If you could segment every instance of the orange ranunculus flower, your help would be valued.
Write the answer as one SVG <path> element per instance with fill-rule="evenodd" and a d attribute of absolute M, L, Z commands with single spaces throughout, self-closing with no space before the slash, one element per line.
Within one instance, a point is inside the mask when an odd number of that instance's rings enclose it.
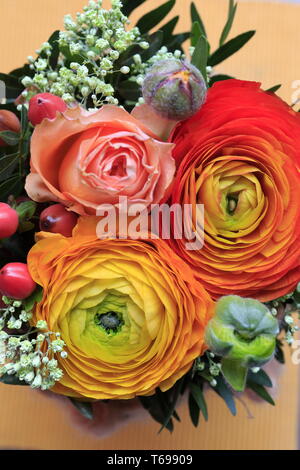
<path fill-rule="evenodd" d="M 204 247 L 197 251 L 185 251 L 184 240 L 174 240 L 170 243 L 192 267 L 196 275 L 214 298 L 229 294 L 253 297 L 266 302 L 293 291 L 300 279 L 300 116 L 290 108 L 274 94 L 262 91 L 258 83 L 229 80 L 217 83 L 209 90 L 207 102 L 194 117 L 178 125 L 171 140 L 176 144 L 174 155 L 179 167 L 172 197 L 172 203 L 191 204 L 204 204 L 205 222 L 205 236 Z"/>
<path fill-rule="evenodd" d="M 173 145 L 162 141 L 138 120 L 120 107 L 107 105 L 95 112 L 88 112 L 79 107 L 70 109 L 63 113 L 58 113 L 54 120 L 44 119 L 42 123 L 36 127 L 31 140 L 31 172 L 27 178 L 26 189 L 29 196 L 37 202 L 52 201 L 61 202 L 80 214 L 95 214 L 98 206 L 102 204 L 118 204 L 120 195 L 128 198 L 128 205 L 141 202 L 147 206 L 158 203 L 166 198 L 175 173 L 175 164 L 171 153 Z"/>
<path fill-rule="evenodd" d="M 33 321 L 46 320 L 51 331 L 59 332 L 66 344 L 67 358 L 58 357 L 59 366 L 64 372 L 63 378 L 53 388 L 54 392 L 69 396 L 96 399 L 127 399 L 140 395 L 153 394 L 157 386 L 166 391 L 190 369 L 194 360 L 205 351 L 204 330 L 213 313 L 214 303 L 203 287 L 195 278 L 189 266 L 176 255 L 162 239 L 151 242 L 123 240 L 100 240 L 96 238 L 96 217 L 82 217 L 71 238 L 43 233 L 39 235 L 40 240 L 29 253 L 28 260 L 29 269 L 34 280 L 44 288 L 43 300 L 36 305 Z"/>

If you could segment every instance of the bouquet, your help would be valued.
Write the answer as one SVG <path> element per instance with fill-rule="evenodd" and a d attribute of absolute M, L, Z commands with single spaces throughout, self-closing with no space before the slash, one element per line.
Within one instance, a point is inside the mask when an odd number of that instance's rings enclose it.
<path fill-rule="evenodd" d="M 66 397 L 87 418 L 92 420 L 95 407 L 136 399 L 162 427 L 171 431 L 179 417 L 175 407 L 186 396 L 192 422 L 197 427 L 201 415 L 207 420 L 206 390 L 211 389 L 222 398 L 234 416 L 236 397 L 249 389 L 270 404 L 275 404 L 268 390 L 273 383 L 262 367 L 274 357 L 284 363 L 283 344 L 292 345 L 296 330 L 295 317 L 300 301 L 300 118 L 296 111 L 275 94 L 279 85 L 265 92 L 259 83 L 240 80 L 216 72 L 214 68 L 245 45 L 256 32 L 250 31 L 228 40 L 238 4 L 230 0 L 228 15 L 217 50 L 212 52 L 203 22 L 195 4 L 191 3 L 191 32 L 175 33 L 178 16 L 164 23 L 176 0 L 170 0 L 143 16 L 133 28 L 128 18 L 134 9 L 147 0 L 112 0 L 110 10 L 103 9 L 102 0 L 92 1 L 74 18 L 65 16 L 63 31 L 56 31 L 22 67 L 0 77 L 5 86 L 5 98 L 0 106 L 0 291 L 2 297 L 0 315 L 0 382 L 11 385 L 24 385 Z"/>

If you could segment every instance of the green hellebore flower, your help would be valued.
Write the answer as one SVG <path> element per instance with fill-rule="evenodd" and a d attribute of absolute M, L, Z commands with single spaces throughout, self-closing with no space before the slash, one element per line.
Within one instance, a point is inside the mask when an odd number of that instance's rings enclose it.
<path fill-rule="evenodd" d="M 217 355 L 222 356 L 222 370 L 223 374 L 232 387 L 239 391 L 244 390 L 248 368 L 259 367 L 269 361 L 273 356 L 276 344 L 276 337 L 279 332 L 278 322 L 265 305 L 254 299 L 242 298 L 238 296 L 230 295 L 221 298 L 217 303 L 215 316 L 209 323 L 206 330 L 206 342 L 211 351 Z"/>

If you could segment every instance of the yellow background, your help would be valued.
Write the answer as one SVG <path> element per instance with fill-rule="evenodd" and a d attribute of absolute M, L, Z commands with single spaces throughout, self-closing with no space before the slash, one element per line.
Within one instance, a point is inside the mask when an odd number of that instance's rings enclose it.
<path fill-rule="evenodd" d="M 275 408 L 267 404 L 260 404 L 244 399 L 253 417 L 249 418 L 244 405 L 238 402 L 238 417 L 232 417 L 221 400 L 212 394 L 208 393 L 209 423 L 202 421 L 199 429 L 194 429 L 189 420 L 187 411 L 184 407 L 180 409 L 182 424 L 177 424 L 175 432 L 171 435 L 167 432 L 157 436 L 159 426 L 155 423 L 133 423 L 110 438 L 102 440 L 86 436 L 71 427 L 63 410 L 45 397 L 26 388 L 0 386 L 0 447 L 42 449 L 297 449 L 298 375 L 298 368 L 292 363 L 288 352 L 286 369 L 281 370 Z M 300 78 L 299 59 L 300 30 L 299 26 L 300 6 L 284 4 L 240 1 L 232 36 L 256 28 L 257 34 L 246 47 L 219 67 L 219 71 L 244 79 L 261 81 L 265 89 L 282 82 L 283 86 L 279 93 L 290 104 L 292 97 L 292 83 Z M 0 31 L 0 71 L 7 72 L 19 66 L 47 39 L 54 29 L 62 27 L 63 14 L 78 12 L 87 1 L 83 0 L 1 0 L 0 5 L 1 26 Z M 227 13 L 227 0 L 197 0 L 206 25 L 211 44 L 215 47 Z M 181 19 L 177 29 L 182 31 L 189 27 L 189 0 L 177 0 L 177 5 L 172 15 L 180 13 Z M 157 7 L 163 0 L 148 0 L 135 16 L 139 16 L 147 9 Z"/>

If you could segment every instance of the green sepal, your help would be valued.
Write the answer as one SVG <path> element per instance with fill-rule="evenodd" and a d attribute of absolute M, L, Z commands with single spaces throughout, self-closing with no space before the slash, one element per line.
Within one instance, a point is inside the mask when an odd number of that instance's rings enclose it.
<path fill-rule="evenodd" d="M 235 391 L 242 392 L 245 390 L 248 368 L 241 363 L 241 362 L 225 358 L 223 358 L 221 362 L 222 366 L 221 370 L 226 380 L 229 384 Z"/>

